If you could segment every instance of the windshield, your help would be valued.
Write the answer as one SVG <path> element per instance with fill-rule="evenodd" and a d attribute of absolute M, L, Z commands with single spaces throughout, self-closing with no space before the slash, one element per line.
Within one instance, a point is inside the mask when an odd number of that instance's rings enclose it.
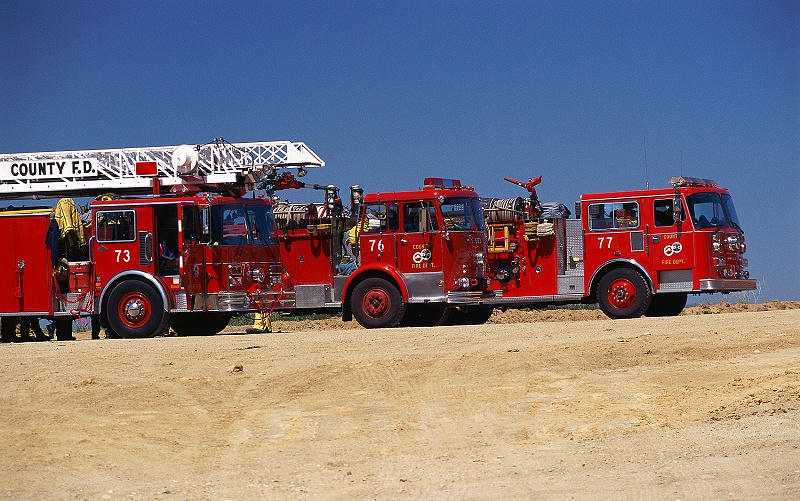
<path fill-rule="evenodd" d="M 211 206 L 211 233 L 212 243 L 219 245 L 277 245 L 274 217 L 271 207 L 266 205 L 250 205 L 226 204 Z"/>
<path fill-rule="evenodd" d="M 276 232 L 276 228 L 273 211 L 271 206 L 263 205 L 251 205 L 247 207 L 247 221 L 252 243 L 256 245 L 277 245 Z"/>
<path fill-rule="evenodd" d="M 723 205 L 731 225 L 741 230 L 741 227 L 739 223 L 738 217 L 736 213 L 732 197 L 727 194 L 723 194 L 722 197 Z"/>
<path fill-rule="evenodd" d="M 441 208 L 446 230 L 460 231 L 473 230 L 482 230 L 484 226 L 483 212 L 478 198 L 445 198 L 441 204 Z"/>
<path fill-rule="evenodd" d="M 726 194 L 721 195 L 717 193 L 697 193 L 688 196 L 687 200 L 691 217 L 696 228 L 716 228 L 730 226 L 740 228 L 732 198 Z"/>

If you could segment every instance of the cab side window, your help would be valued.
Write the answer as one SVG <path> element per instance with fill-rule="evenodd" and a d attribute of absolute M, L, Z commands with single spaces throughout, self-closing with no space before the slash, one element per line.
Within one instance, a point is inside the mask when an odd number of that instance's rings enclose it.
<path fill-rule="evenodd" d="M 135 214 L 133 210 L 120 210 L 118 211 L 97 211 L 95 223 L 96 233 L 96 238 L 98 242 L 131 242 L 135 240 L 136 236 Z"/>
<path fill-rule="evenodd" d="M 387 227 L 387 214 L 386 207 L 381 204 L 370 204 L 364 207 L 364 215 L 362 221 L 362 232 L 367 233 L 374 233 L 386 231 Z"/>
<path fill-rule="evenodd" d="M 393 203 L 388 206 L 388 213 L 387 211 L 388 219 L 388 228 L 390 232 L 395 232 L 399 230 L 399 218 L 400 220 L 398 204 Z"/>
<path fill-rule="evenodd" d="M 671 199 L 655 200 L 654 203 L 654 223 L 656 227 L 666 227 L 675 225 L 674 216 L 674 199 L 670 198 Z M 685 221 L 685 211 L 681 211 L 680 216 L 680 221 Z M 679 204 L 679 209 L 680 209 L 683 204 Z"/>
<path fill-rule="evenodd" d="M 639 208 L 637 202 L 615 202 L 613 203 L 596 203 L 588 205 L 589 223 L 589 230 L 595 230 L 620 229 L 637 228 L 639 225 Z"/>
<path fill-rule="evenodd" d="M 671 198 L 666 200 L 654 200 L 654 223 L 656 227 L 663 227 L 675 225 L 673 218 L 673 202 Z"/>
<path fill-rule="evenodd" d="M 438 223 L 436 215 L 436 209 L 431 202 L 415 202 L 411 203 L 406 203 L 403 208 L 403 227 L 405 232 L 412 233 L 434 231 L 438 231 Z"/>

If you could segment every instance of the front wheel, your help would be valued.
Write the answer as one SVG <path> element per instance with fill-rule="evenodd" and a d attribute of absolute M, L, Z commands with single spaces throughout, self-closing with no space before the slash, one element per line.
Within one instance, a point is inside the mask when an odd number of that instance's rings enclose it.
<path fill-rule="evenodd" d="M 607 273 L 599 282 L 597 292 L 597 298 L 601 309 L 608 317 L 615 319 L 636 318 L 644 314 L 650 304 L 651 296 L 648 286 L 641 274 L 629 268 L 617 268 Z"/>
<path fill-rule="evenodd" d="M 373 277 L 364 280 L 357 285 L 353 292 L 351 304 L 353 315 L 358 323 L 366 328 L 375 328 L 392 327 L 398 325 L 402 320 L 406 310 L 406 305 L 403 301 L 399 290 L 391 283 L 381 278 Z"/>
<path fill-rule="evenodd" d="M 139 280 L 131 279 L 121 283 L 112 290 L 107 303 L 107 317 L 110 328 L 117 334 L 124 338 L 131 338 L 150 337 L 161 334 L 167 329 L 169 316 L 165 309 L 162 297 L 151 285 Z"/>

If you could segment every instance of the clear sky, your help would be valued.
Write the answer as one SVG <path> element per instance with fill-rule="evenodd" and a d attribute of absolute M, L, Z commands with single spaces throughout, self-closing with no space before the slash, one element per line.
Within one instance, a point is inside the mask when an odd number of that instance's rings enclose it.
<path fill-rule="evenodd" d="M 287 139 L 305 142 L 328 163 L 303 181 L 345 187 L 358 183 L 370 192 L 417 188 L 425 176 L 456 177 L 488 197 L 525 196 L 525 191 L 502 180 L 506 176 L 521 180 L 544 175 L 537 192 L 543 201 L 559 201 L 571 208 L 582 193 L 664 186 L 673 174 L 712 178 L 732 191 L 746 235 L 751 274 L 764 288 L 758 300 L 799 299 L 800 194 L 800 1 L 785 1 L 377 1 L 66 1 L 6 0 L 0 3 L 0 153 L 205 143 L 219 136 L 231 142 Z M 282 192 L 295 201 L 317 200 L 318 192 Z"/>

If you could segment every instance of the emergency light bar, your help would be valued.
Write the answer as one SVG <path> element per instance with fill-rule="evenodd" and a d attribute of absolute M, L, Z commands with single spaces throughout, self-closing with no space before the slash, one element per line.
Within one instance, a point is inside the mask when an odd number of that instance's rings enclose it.
<path fill-rule="evenodd" d="M 710 179 L 697 178 L 691 177 L 679 176 L 675 176 L 669 179 L 669 184 L 675 187 L 704 187 L 717 188 L 718 184 L 714 181 Z"/>
<path fill-rule="evenodd" d="M 461 188 L 462 186 L 460 180 L 443 178 L 424 178 L 424 187 L 441 188 Z"/>

